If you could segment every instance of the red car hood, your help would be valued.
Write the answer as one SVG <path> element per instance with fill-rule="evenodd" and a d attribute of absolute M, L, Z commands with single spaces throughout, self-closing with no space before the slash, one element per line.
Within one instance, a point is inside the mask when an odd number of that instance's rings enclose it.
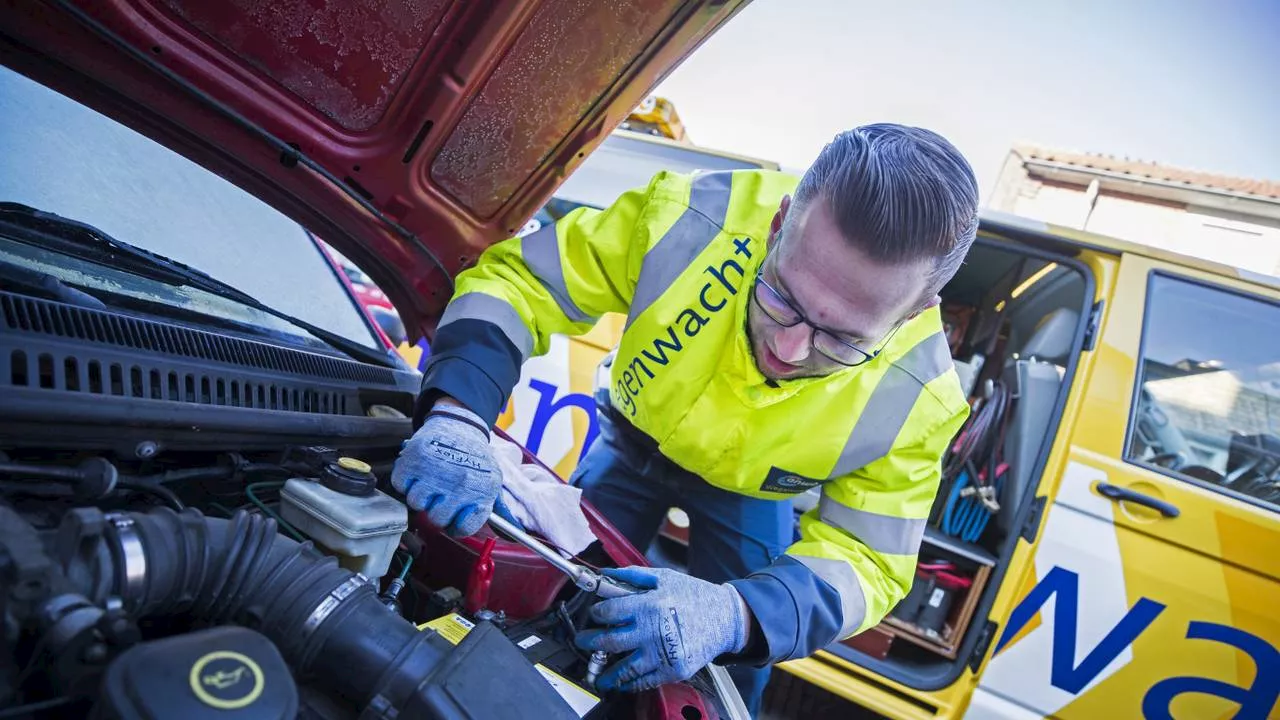
<path fill-rule="evenodd" d="M 750 0 L 188 0 L 21 0 L 0 4 L 0 62 L 103 112 L 236 182 L 317 233 L 366 270 L 390 296 L 409 326 L 430 333 L 451 292 L 451 277 L 490 244 L 515 233 L 575 167 L 675 65 Z"/>

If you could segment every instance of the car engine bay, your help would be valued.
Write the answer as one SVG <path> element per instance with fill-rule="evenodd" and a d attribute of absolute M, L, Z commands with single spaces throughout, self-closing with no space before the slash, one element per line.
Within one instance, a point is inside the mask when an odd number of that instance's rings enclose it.
<path fill-rule="evenodd" d="M 401 442 L 408 436 L 417 375 L 182 323 L 0 292 L 0 603 L 5 651 L 0 657 L 0 717 L 188 718 L 498 718 L 534 715 L 549 718 L 737 718 L 737 694 L 721 668 L 706 669 L 686 682 L 634 695 L 598 692 L 588 680 L 589 658 L 572 643 L 596 597 L 523 546 L 487 527 L 473 537 L 451 538 L 408 509 L 389 486 L 390 472 Z M 587 508 L 598 541 L 573 560 L 590 569 L 644 560 Z"/>

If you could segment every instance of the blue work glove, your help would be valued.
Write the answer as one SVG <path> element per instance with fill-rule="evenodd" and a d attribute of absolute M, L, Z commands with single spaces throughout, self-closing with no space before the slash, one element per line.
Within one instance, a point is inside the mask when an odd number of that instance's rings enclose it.
<path fill-rule="evenodd" d="M 632 567 L 621 569 L 604 569 L 604 574 L 648 590 L 638 594 L 600 601 L 590 609 L 593 620 L 609 627 L 579 631 L 575 644 L 587 650 L 629 654 L 600 675 L 596 685 L 604 690 L 639 691 L 687 679 L 723 654 L 741 652 L 748 640 L 749 625 L 748 608 L 735 588 L 727 584 L 714 584 L 670 569 Z"/>
<path fill-rule="evenodd" d="M 496 502 L 503 517 L 512 519 L 501 500 L 502 474 L 490 450 L 488 429 L 478 415 L 462 407 L 438 404 L 428 415 L 423 425 L 403 446 L 392 473 L 391 481 L 394 488 L 405 495 L 407 503 L 413 510 L 425 510 L 431 523 L 455 536 L 469 536 L 483 527 Z"/>

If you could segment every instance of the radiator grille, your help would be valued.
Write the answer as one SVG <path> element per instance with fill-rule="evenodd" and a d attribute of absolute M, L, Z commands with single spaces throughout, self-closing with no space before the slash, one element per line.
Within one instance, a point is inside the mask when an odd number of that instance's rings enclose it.
<path fill-rule="evenodd" d="M 389 385 L 395 382 L 394 374 L 388 369 L 321 355 L 144 319 L 125 317 L 112 313 L 5 293 L 0 295 L 0 314 L 10 330 L 42 334 L 86 341 L 291 374 L 363 383 Z"/>
<path fill-rule="evenodd" d="M 44 351 L 34 355 L 22 350 L 12 350 L 9 358 L 10 376 L 7 381 L 13 386 L 199 404 L 331 415 L 347 415 L 349 405 L 347 392 L 298 384 L 255 381 L 215 372 L 181 372 L 141 362 L 105 362 L 75 354 L 61 355 Z M 352 408 L 359 404 L 353 401 Z"/>

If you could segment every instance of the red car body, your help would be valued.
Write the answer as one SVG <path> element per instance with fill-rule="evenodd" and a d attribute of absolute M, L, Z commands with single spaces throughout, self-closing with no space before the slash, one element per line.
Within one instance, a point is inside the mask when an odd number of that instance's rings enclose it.
<path fill-rule="evenodd" d="M 19 1 L 0 5 L 0 62 L 116 120 L 220 174 L 285 213 L 359 265 L 389 297 L 408 329 L 429 337 L 452 292 L 452 277 L 490 244 L 514 234 L 587 154 L 608 135 L 672 68 L 746 4 L 747 0 L 621 0 L 604 4 L 574 0 L 421 0 L 387 4 L 320 2 L 209 3 L 192 0 Z M 490 606 L 516 616 L 545 604 L 565 579 L 530 552 L 505 540 L 499 544 Z M 637 715 L 648 718 L 687 718 L 691 704 L 701 717 L 714 717 L 687 685 L 673 685 L 639 696 Z M 454 540 L 431 530 L 419 519 L 414 525 L 424 540 L 458 562 L 443 561 L 433 572 L 460 574 L 485 537 Z M 591 525 L 615 565 L 645 565 L 645 559 L 591 507 L 585 507 Z M 338 272 L 358 298 L 361 291 Z"/>
<path fill-rule="evenodd" d="M 363 268 L 388 295 L 407 325 L 429 336 L 451 293 L 451 278 L 491 243 L 514 234 L 586 155 L 635 108 L 664 75 L 745 4 L 746 0 L 632 0 L 589 4 L 570 0 L 422 0 L 391 5 L 316 2 L 210 3 L 193 0 L 107 0 L 103 2 L 17 2 L 0 6 L 6 40 L 0 47 L 1 62 L 138 130 L 235 182 L 307 227 Z"/>

